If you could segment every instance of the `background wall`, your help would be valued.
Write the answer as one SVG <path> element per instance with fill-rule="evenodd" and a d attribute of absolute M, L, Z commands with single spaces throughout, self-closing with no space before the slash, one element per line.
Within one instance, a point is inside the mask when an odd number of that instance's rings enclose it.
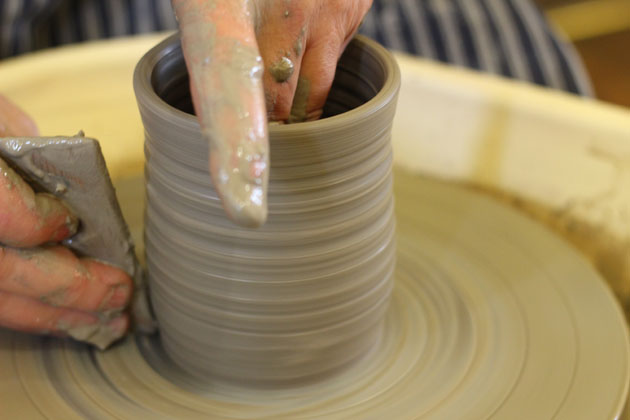
<path fill-rule="evenodd" d="M 605 101 L 625 106 L 630 108 L 630 0 L 535 0 L 543 9 L 548 17 L 575 45 L 583 60 L 592 79 L 597 97 Z"/>

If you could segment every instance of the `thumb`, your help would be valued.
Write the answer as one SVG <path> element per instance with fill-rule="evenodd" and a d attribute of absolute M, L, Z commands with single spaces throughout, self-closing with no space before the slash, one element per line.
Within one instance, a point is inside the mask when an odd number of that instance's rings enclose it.
<path fill-rule="evenodd" d="M 194 106 L 204 138 L 209 142 L 209 164 L 214 186 L 222 200 L 226 212 L 231 219 L 242 226 L 257 227 L 264 223 L 267 215 L 266 193 L 268 178 L 268 142 L 265 104 L 262 84 L 263 64 L 258 52 L 254 29 L 251 2 L 247 0 L 173 0 L 174 9 L 180 25 L 183 51 L 190 77 L 190 87 Z"/>

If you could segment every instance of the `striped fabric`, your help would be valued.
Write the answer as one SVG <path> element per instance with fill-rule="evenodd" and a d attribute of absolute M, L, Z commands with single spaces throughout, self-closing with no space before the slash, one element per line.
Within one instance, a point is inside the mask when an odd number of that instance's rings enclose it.
<path fill-rule="evenodd" d="M 530 0 L 376 0 L 361 28 L 362 33 L 373 38 L 392 49 L 486 72 L 527 81 L 587 96 L 592 96 L 590 83 L 583 66 L 573 47 L 561 39 L 552 29 L 541 13 Z"/>
<path fill-rule="evenodd" d="M 589 81 L 582 64 L 573 48 L 555 33 L 531 0 L 374 0 L 374 5 L 365 19 L 360 31 L 392 49 L 490 73 L 497 74 L 583 95 L 590 96 L 592 92 Z M 12 56 L 35 50 L 75 42 L 177 28 L 169 0 L 0 0 L 0 58 Z"/>
<path fill-rule="evenodd" d="M 169 0 L 0 0 L 0 58 L 16 55 L 35 50 L 76 42 L 171 29 L 177 26 Z"/>

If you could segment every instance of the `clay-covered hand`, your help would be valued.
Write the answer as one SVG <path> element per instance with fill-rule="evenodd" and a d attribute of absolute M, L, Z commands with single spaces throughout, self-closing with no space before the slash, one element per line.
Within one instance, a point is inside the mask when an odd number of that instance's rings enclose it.
<path fill-rule="evenodd" d="M 183 50 L 189 72 L 193 102 L 203 133 L 210 145 L 210 170 L 215 187 L 229 216 L 239 224 L 254 227 L 264 223 L 267 213 L 266 198 L 269 158 L 266 119 L 293 122 L 318 119 L 333 81 L 337 61 L 371 5 L 371 0 L 172 0 L 181 29 Z"/>
<path fill-rule="evenodd" d="M 67 336 L 94 344 L 102 349 L 124 334 L 128 327 L 128 316 L 121 312 L 128 304 L 132 290 L 131 278 L 119 269 L 88 259 L 78 259 L 69 249 L 54 244 L 72 235 L 77 231 L 78 220 L 64 204 L 51 195 L 36 193 L 0 158 L 0 326 L 28 332 Z M 33 136 L 37 135 L 36 125 L 24 112 L 0 95 L 0 137 Z"/>

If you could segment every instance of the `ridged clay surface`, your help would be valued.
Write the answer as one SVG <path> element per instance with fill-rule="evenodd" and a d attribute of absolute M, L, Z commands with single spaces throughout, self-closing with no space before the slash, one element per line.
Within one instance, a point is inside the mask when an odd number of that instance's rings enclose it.
<path fill-rule="evenodd" d="M 390 134 L 400 80 L 399 71 L 391 54 L 374 42 L 360 37 L 354 40 L 340 60 L 336 80 L 327 104 L 327 117 L 317 122 L 270 126 L 271 165 L 268 194 L 268 218 L 265 225 L 257 229 L 239 227 L 227 218 L 208 174 L 208 149 L 193 115 L 181 111 L 191 109 L 184 63 L 177 37 L 172 37 L 149 52 L 140 62 L 135 73 L 135 89 L 145 130 L 147 208 L 145 224 L 146 262 L 152 302 L 160 327 L 160 336 L 166 351 L 177 364 L 200 378 L 222 378 L 250 384 L 283 384 L 320 377 L 340 370 L 367 353 L 381 339 L 383 319 L 389 303 L 395 257 Z"/>

